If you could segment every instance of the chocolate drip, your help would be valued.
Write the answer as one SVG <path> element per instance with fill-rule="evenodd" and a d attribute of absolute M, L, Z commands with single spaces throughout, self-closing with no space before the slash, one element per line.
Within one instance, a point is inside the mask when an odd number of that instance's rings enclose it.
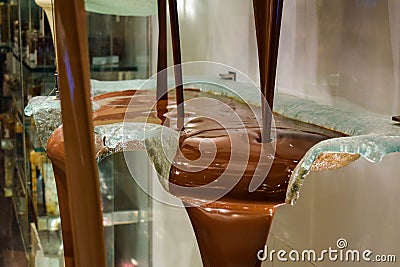
<path fill-rule="evenodd" d="M 260 80 L 261 89 L 262 93 L 265 98 L 269 108 L 265 104 L 263 100 L 263 121 L 262 142 L 271 142 L 270 132 L 271 126 L 271 121 L 273 106 L 274 92 L 279 42 L 281 22 L 283 4 L 283 0 L 253 0 L 253 6 L 257 40 L 259 64 Z"/>
<path fill-rule="evenodd" d="M 164 123 L 165 119 L 164 113 L 165 114 L 167 110 L 166 108 L 168 95 L 167 66 L 167 25 L 166 0 L 158 0 L 158 17 L 159 33 L 158 48 L 157 71 L 157 106 L 158 116 Z"/>
<path fill-rule="evenodd" d="M 174 67 L 175 79 L 176 91 L 177 111 L 178 113 L 177 118 L 178 120 L 177 125 L 179 130 L 183 130 L 184 118 L 184 109 L 183 80 L 182 76 L 181 55 L 180 38 L 179 29 L 179 22 L 178 15 L 177 4 L 176 0 L 169 0 L 170 19 L 172 40 L 173 49 Z"/>

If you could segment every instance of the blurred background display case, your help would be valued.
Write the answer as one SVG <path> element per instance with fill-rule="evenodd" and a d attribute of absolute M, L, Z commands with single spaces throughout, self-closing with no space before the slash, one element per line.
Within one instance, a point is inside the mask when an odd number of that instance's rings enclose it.
<path fill-rule="evenodd" d="M 0 129 L 0 189 L 1 230 L 0 235 L 0 266 L 52 266 L 64 266 L 62 237 L 56 186 L 51 161 L 46 157 L 45 146 L 38 136 L 33 118 L 24 115 L 24 109 L 30 99 L 36 96 L 48 96 L 54 98 L 56 89 L 55 75 L 56 71 L 56 60 L 50 22 L 43 9 L 32 0 L 20 1 L 0 1 Z M 108 266 L 137 266 L 132 264 L 140 261 L 142 266 L 150 266 L 150 203 L 147 196 L 134 182 L 124 164 L 121 154 L 102 161 L 99 165 L 99 170 L 106 240 Z M 151 16 L 120 16 L 87 12 L 88 34 L 90 53 L 91 78 L 105 81 L 110 80 L 145 79 L 150 76 Z"/>

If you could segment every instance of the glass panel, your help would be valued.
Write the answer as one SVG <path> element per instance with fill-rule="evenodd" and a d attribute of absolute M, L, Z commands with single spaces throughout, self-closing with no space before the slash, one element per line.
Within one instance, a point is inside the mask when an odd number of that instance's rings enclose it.
<path fill-rule="evenodd" d="M 157 0 L 129 0 L 131 1 L 120 0 L 112 2 L 105 0 L 85 0 L 85 9 L 88 11 L 103 14 L 110 14 L 124 16 L 147 16 L 154 15 L 157 11 Z"/>
<path fill-rule="evenodd" d="M 148 33 L 149 27 L 147 17 L 116 16 L 112 15 L 92 13 L 88 12 L 87 19 L 88 25 L 89 51 L 91 67 L 91 78 L 101 80 L 118 80 L 141 79 L 149 77 L 149 52 Z"/>

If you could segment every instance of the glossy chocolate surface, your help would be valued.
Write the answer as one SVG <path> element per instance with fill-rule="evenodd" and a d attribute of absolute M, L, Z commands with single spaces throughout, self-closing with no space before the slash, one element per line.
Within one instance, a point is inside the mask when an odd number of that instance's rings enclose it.
<path fill-rule="evenodd" d="M 72 0 L 70 1 L 54 1 L 55 31 L 56 50 L 57 56 L 57 68 L 59 75 L 60 96 L 64 131 L 62 145 L 65 155 L 60 162 L 53 161 L 58 191 L 66 262 L 66 266 L 89 266 L 106 267 L 106 258 L 101 208 L 101 203 L 96 161 L 94 155 L 94 139 L 90 100 L 90 78 L 88 45 L 86 25 L 86 16 L 83 0 Z"/>
<path fill-rule="evenodd" d="M 170 174 L 170 192 L 181 198 L 185 204 L 198 241 L 204 266 L 258 266 L 262 263 L 256 257 L 258 250 L 262 249 L 267 240 L 268 233 L 276 207 L 284 203 L 288 181 L 292 172 L 307 150 L 317 143 L 328 138 L 342 136 L 337 133 L 325 130 L 319 127 L 297 122 L 280 116 L 275 116 L 276 125 L 271 132 L 276 134 L 276 149 L 275 153 L 269 154 L 262 150 L 262 146 L 271 145 L 261 143 L 261 130 L 254 117 L 239 104 L 230 103 L 246 127 L 236 125 L 227 117 L 224 126 L 230 128 L 231 135 L 219 124 L 209 120 L 201 118 L 195 119 L 186 126 L 187 137 L 181 140 L 180 147 L 181 153 L 175 159 Z M 202 194 L 185 189 L 207 185 L 219 179 L 231 160 L 232 156 L 232 145 L 236 146 L 235 153 L 244 154 L 250 150 L 250 155 L 247 161 L 233 162 L 234 166 L 246 166 L 243 174 L 234 169 L 229 172 L 227 178 L 239 182 L 229 191 L 221 182 Z M 200 156 L 199 144 L 205 140 L 211 140 L 217 148 L 216 156 L 210 165 L 202 166 L 203 161 L 196 161 Z M 253 192 L 249 192 L 249 186 L 257 166 L 268 170 L 271 158 L 273 158 L 272 166 L 262 184 Z M 227 192 L 225 196 L 211 203 L 203 204 L 214 196 L 215 191 Z M 225 112 L 224 107 L 214 105 L 211 110 L 216 114 Z M 203 167 L 201 171 L 196 171 L 199 167 Z"/>
<path fill-rule="evenodd" d="M 248 105 L 230 98 L 204 92 L 194 89 L 186 89 L 185 96 L 186 100 L 202 98 L 200 105 L 195 106 L 187 105 L 185 136 L 181 141 L 180 146 L 182 153 L 175 158 L 174 166 L 171 168 L 170 183 L 186 187 L 193 187 L 205 185 L 215 180 L 223 171 L 231 157 L 231 144 L 226 129 L 233 133 L 238 154 L 249 148 L 250 154 L 247 162 L 236 162 L 241 166 L 245 166 L 245 171 L 239 178 L 235 172 L 230 174 L 233 179 L 239 179 L 238 184 L 223 197 L 214 202 L 203 205 L 204 195 L 189 195 L 184 192 L 171 188 L 170 192 L 179 197 L 189 206 L 187 210 L 194 228 L 199 243 L 204 265 L 209 266 L 255 266 L 259 263 L 255 254 L 265 244 L 275 207 L 284 202 L 287 183 L 292 171 L 307 150 L 316 143 L 325 139 L 342 135 L 328 130 L 275 115 L 275 126 L 271 131 L 277 135 L 275 155 L 261 154 L 260 128 Z M 94 125 L 104 125 L 127 120 L 131 121 L 159 123 L 168 119 L 172 125 L 176 124 L 176 113 L 171 112 L 175 106 L 175 97 L 169 94 L 169 104 L 163 120 L 159 119 L 154 105 L 155 91 L 143 91 L 129 90 L 96 96 L 92 99 L 98 107 L 93 113 Z M 198 145 L 204 139 L 213 140 L 218 150 L 214 161 L 201 172 L 182 171 L 178 166 L 190 166 L 191 162 L 199 157 Z M 259 188 L 252 193 L 248 192 L 248 187 L 259 159 L 273 156 L 273 163 L 270 171 Z M 63 147 L 62 128 L 58 128 L 50 139 L 47 149 L 55 162 L 63 162 Z M 224 102 L 238 115 L 243 125 L 234 120 L 223 105 L 212 105 L 214 99 Z M 217 122 L 200 116 L 205 107 L 218 117 L 223 117 L 225 121 Z M 269 160 L 261 160 L 262 167 Z M 214 190 L 224 190 L 219 187 Z"/>

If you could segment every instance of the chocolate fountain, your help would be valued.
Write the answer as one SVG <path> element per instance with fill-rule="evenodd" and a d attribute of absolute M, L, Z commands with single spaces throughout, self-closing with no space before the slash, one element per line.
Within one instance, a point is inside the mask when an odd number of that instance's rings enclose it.
<path fill-rule="evenodd" d="M 380 161 L 386 154 L 399 151 L 399 127 L 379 117 L 359 111 L 350 111 L 275 91 L 275 85 L 283 1 L 272 1 L 253 0 L 253 5 L 259 62 L 260 86 L 263 98 L 259 105 L 223 96 L 212 96 L 206 92 L 186 85 L 183 91 L 181 86 L 186 77 L 182 75 L 178 20 L 179 8 L 174 1 L 169 1 L 174 63 L 176 96 L 168 92 L 167 63 L 167 50 L 166 1 L 159 0 L 159 17 L 158 76 L 154 85 L 158 91 L 133 89 L 96 96 L 92 100 L 100 106 L 94 113 L 85 108 L 85 118 L 96 126 L 96 149 L 92 148 L 84 154 L 91 158 L 96 152 L 106 156 L 133 148 L 132 142 L 121 143 L 113 146 L 108 141 L 112 136 L 99 131 L 102 126 L 125 127 L 137 132 L 142 122 L 155 131 L 166 128 L 178 137 L 173 157 L 162 176 L 157 166 L 158 157 L 150 157 L 168 194 L 178 197 L 184 204 L 198 242 L 203 266 L 260 266 L 261 262 L 257 255 L 266 243 L 274 214 L 278 215 L 274 224 L 275 230 L 271 234 L 274 244 L 305 249 L 302 234 L 310 232 L 323 236 L 323 224 L 317 223 L 330 215 L 322 215 L 324 208 L 322 204 L 333 191 L 329 187 L 324 191 L 310 192 L 310 187 L 304 186 L 304 201 L 299 203 L 303 215 L 293 219 L 290 207 L 281 204 L 295 202 L 299 196 L 300 189 L 311 171 L 323 171 L 330 170 L 343 181 L 352 185 L 348 191 L 360 186 L 349 181 L 354 172 L 345 179 L 345 171 L 336 170 L 362 157 L 375 162 Z M 92 192 L 79 193 L 81 185 L 74 184 L 64 177 L 58 178 L 58 185 L 60 204 L 73 209 L 79 205 L 71 199 L 72 192 L 62 202 L 63 186 L 77 194 L 92 200 L 81 200 L 91 204 L 94 214 L 90 215 L 101 233 L 100 209 L 96 173 L 91 163 L 92 172 L 87 175 Z M 72 70 L 82 73 L 69 75 L 67 65 L 75 63 L 71 54 L 85 58 L 85 48 L 79 45 L 66 54 L 58 45 L 59 57 L 61 53 L 60 79 L 64 80 L 63 88 L 69 88 L 60 101 L 66 104 L 65 95 L 72 97 L 77 84 L 87 89 L 88 71 L 77 67 Z M 323 32 L 329 32 L 331 3 L 322 3 L 318 8 L 285 1 L 288 12 L 298 12 L 296 27 L 304 25 L 298 9 L 309 8 L 304 14 L 314 14 L 318 9 L 319 41 L 328 47 L 333 41 Z M 84 219 L 62 209 L 63 230 L 67 258 L 84 258 L 75 240 L 80 236 L 69 234 L 68 221 Z M 48 142 L 48 152 L 56 164 L 58 155 L 61 162 L 66 161 L 65 170 L 74 167 L 68 161 L 67 146 L 77 146 L 65 140 L 65 155 L 53 153 L 60 144 L 70 121 L 64 113 L 64 134 L 59 128 Z M 279 80 L 285 85 L 289 82 L 285 70 L 293 77 L 302 77 L 297 71 L 297 59 L 288 58 L 288 54 L 297 49 L 287 49 L 288 53 L 283 55 L 283 63 L 278 69 L 278 76 L 287 78 Z M 225 121 L 214 121 L 201 117 L 201 108 L 207 107 L 211 113 L 220 114 L 225 112 L 223 104 L 235 111 L 232 116 L 226 116 Z M 201 144 L 205 140 L 214 142 L 215 153 L 211 161 L 201 161 Z M 304 52 L 321 54 L 318 64 L 337 60 L 337 55 L 326 56 L 328 49 L 308 49 L 305 44 Z M 102 250 L 102 236 L 94 237 L 87 232 L 84 236 L 88 247 Z M 318 74 L 329 73 L 329 87 L 341 82 L 343 77 L 332 74 L 325 65 Z M 343 1 L 343 9 L 334 9 L 344 18 L 353 17 L 345 12 L 357 4 Z M 137 138 L 148 153 L 160 149 L 160 145 L 148 145 L 147 140 Z M 328 233 L 333 243 L 340 237 L 352 237 L 350 232 L 332 232 Z M 201 97 L 209 98 L 202 106 L 196 108 L 186 101 Z M 138 120 L 144 106 L 151 109 L 155 99 L 157 103 L 145 120 Z M 69 229 L 84 231 L 90 225 L 71 223 Z M 250 111 L 257 109 L 262 116 L 261 124 Z M 302 237 L 293 237 L 294 244 L 286 240 L 287 236 L 294 232 Z M 214 191 L 205 192 L 194 190 L 209 185 Z M 358 201 L 347 197 L 342 207 Z M 61 34 L 82 35 L 77 30 L 67 33 L 60 28 Z M 88 102 L 88 93 L 84 93 L 80 106 Z M 290 42 L 281 42 L 285 48 L 298 45 Z M 369 5 L 358 8 L 370 15 Z M 103 266 L 104 262 L 99 261 L 85 266 Z M 72 12 L 82 12 L 83 8 L 80 3 Z M 235 116 L 246 126 L 229 120 Z M 313 245 L 323 248 L 329 244 L 315 242 Z M 179 228 L 180 223 L 176 220 L 172 232 Z M 84 143 L 95 143 L 89 135 Z M 311 221 L 313 211 L 321 215 Z M 332 178 L 327 171 L 318 175 Z M 324 188 L 323 183 L 316 183 L 317 188 Z M 335 227 L 336 220 L 331 218 L 331 226 Z M 290 39 L 286 30 L 283 40 Z M 224 174 L 225 184 L 218 179 Z M 231 164 L 243 168 L 227 168 Z M 316 39 L 309 38 L 304 43 L 312 42 Z M 367 197 L 360 193 L 361 199 L 366 201 Z M 185 15 L 190 14 L 190 8 L 186 8 Z M 125 121 L 126 127 L 116 124 Z M 80 207 L 75 212 L 83 212 L 84 208 Z M 289 88 L 295 92 L 297 84 Z M 354 240 L 354 245 L 364 246 Z M 86 126 L 84 133 L 91 133 Z M 347 169 L 356 168 L 353 163 Z M 320 199 L 312 199 L 315 193 Z M 304 226 L 299 218 L 305 218 Z M 330 185 L 336 188 L 333 180 Z M 73 22 L 65 19 L 64 23 Z"/>
<path fill-rule="evenodd" d="M 89 100 L 89 60 L 85 14 L 83 1 L 55 1 L 55 21 L 57 37 L 56 39 L 57 57 L 64 59 L 56 61 L 59 74 L 59 85 L 63 89 L 60 95 L 63 125 L 63 129 L 64 149 L 50 146 L 47 151 L 54 167 L 58 191 L 62 224 L 65 261 L 67 266 L 105 266 L 105 259 L 104 234 L 102 220 L 99 185 L 96 163 L 94 157 L 94 144 L 93 125 L 91 117 L 91 106 Z"/>

